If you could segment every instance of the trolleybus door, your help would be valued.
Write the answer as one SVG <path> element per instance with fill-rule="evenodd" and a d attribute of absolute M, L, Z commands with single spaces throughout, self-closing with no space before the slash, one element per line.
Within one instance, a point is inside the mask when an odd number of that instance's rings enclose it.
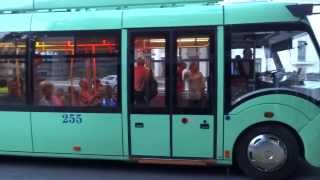
<path fill-rule="evenodd" d="M 168 79 L 169 75 L 168 62 L 168 37 L 167 33 L 159 32 L 146 33 L 141 31 L 138 33 L 131 32 L 130 37 L 130 51 L 129 64 L 130 68 L 129 77 L 129 88 L 131 93 L 129 93 L 130 131 L 131 155 L 136 156 L 147 156 L 166 157 L 170 156 L 170 118 L 168 104 Z"/>
<path fill-rule="evenodd" d="M 179 158 L 190 158 L 194 157 L 207 158 L 213 158 L 214 138 L 214 109 L 212 97 L 214 89 L 214 80 L 213 75 L 214 63 L 213 59 L 214 51 L 214 30 L 192 29 L 180 31 L 172 30 L 161 32 L 131 32 L 129 36 L 131 46 L 129 59 L 130 63 L 129 82 L 129 88 L 131 92 L 129 98 L 131 155 L 136 156 L 147 156 Z"/>
<path fill-rule="evenodd" d="M 189 158 L 193 157 L 208 158 L 213 158 L 214 140 L 214 105 L 213 107 L 214 102 L 212 97 L 215 85 L 213 72 L 214 66 L 213 57 L 214 59 L 214 40 L 213 31 L 193 30 L 185 30 L 182 32 L 176 32 L 175 43 L 176 51 L 174 54 L 176 55 L 174 71 L 175 75 L 173 79 L 175 92 L 173 94 L 172 135 L 172 156 L 175 157 Z"/>

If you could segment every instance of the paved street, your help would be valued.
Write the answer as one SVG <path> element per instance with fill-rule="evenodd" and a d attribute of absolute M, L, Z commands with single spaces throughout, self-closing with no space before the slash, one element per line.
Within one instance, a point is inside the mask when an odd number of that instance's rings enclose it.
<path fill-rule="evenodd" d="M 249 179 L 235 169 L 231 169 L 229 173 L 228 168 L 216 167 L 205 168 L 203 167 L 186 167 L 143 165 L 139 165 L 135 164 L 118 162 L 96 161 L 81 160 L 45 159 L 19 158 L 0 157 L 0 179 L 3 180 L 81 180 L 123 180 L 127 179 L 134 180 L 193 180 L 222 180 L 226 179 L 235 180 L 244 180 Z M 295 176 L 297 180 L 316 180 L 320 179 L 320 169 L 316 169 L 305 166 L 301 166 Z"/>

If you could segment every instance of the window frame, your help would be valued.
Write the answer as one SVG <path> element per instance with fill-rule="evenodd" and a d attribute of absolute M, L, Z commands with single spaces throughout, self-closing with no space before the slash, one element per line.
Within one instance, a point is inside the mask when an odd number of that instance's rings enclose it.
<path fill-rule="evenodd" d="M 31 42 L 32 46 L 32 50 L 30 53 L 30 58 L 29 60 L 31 65 L 29 74 L 32 82 L 29 86 L 31 93 L 32 100 L 30 100 L 32 104 L 30 110 L 33 112 L 69 112 L 92 113 L 120 113 L 122 105 L 121 84 L 121 30 L 91 30 L 89 31 L 57 31 L 53 32 L 51 31 L 35 32 L 31 33 L 32 38 Z M 36 38 L 47 35 L 50 37 L 58 36 L 56 37 L 68 36 L 72 36 L 76 39 L 78 37 L 90 37 L 94 33 L 95 36 L 101 36 L 105 35 L 110 36 L 116 36 L 118 44 L 118 53 L 113 55 L 103 54 L 95 54 L 97 55 L 89 54 L 82 54 L 78 55 L 76 49 L 76 42 L 74 46 L 75 50 L 75 55 L 69 55 L 57 56 L 55 57 L 72 58 L 78 58 L 101 57 L 117 57 L 117 79 L 118 87 L 117 91 L 118 95 L 117 103 L 117 107 L 112 108 L 108 107 L 90 107 L 92 106 L 85 107 L 77 106 L 79 107 L 65 106 L 60 107 L 50 106 L 42 106 L 35 104 L 34 100 L 34 96 L 33 92 L 34 88 L 33 73 L 34 75 L 33 62 L 34 58 L 46 58 L 51 59 L 55 56 L 48 55 L 50 56 L 45 55 L 43 56 L 35 54 L 35 46 Z"/>
<path fill-rule="evenodd" d="M 269 23 L 249 24 L 233 25 L 225 26 L 225 35 L 224 39 L 225 43 L 225 52 L 226 52 L 224 57 L 225 61 L 224 87 L 225 97 L 224 96 L 225 101 L 224 105 L 225 113 L 229 113 L 235 108 L 241 104 L 251 99 L 261 96 L 269 94 L 287 94 L 297 96 L 316 104 L 320 104 L 320 102 L 311 97 L 305 95 L 301 93 L 294 93 L 290 91 L 277 90 L 271 91 L 253 93 L 252 95 L 246 96 L 242 98 L 236 103 L 232 105 L 231 98 L 231 56 L 231 49 L 232 51 L 231 43 L 232 33 L 243 32 L 248 32 L 271 31 L 303 31 L 307 33 L 310 37 L 318 55 L 320 62 L 320 48 L 317 42 L 315 35 L 310 26 L 304 23 L 300 22 L 287 22 L 283 23 Z"/>
<path fill-rule="evenodd" d="M 7 55 L 1 55 L 0 53 L 0 58 L 3 59 L 8 59 L 12 60 L 17 59 L 22 59 L 25 65 L 24 75 L 25 79 L 24 84 L 25 91 L 23 92 L 24 98 L 24 104 L 22 105 L 10 105 L 0 104 L 0 110 L 3 111 L 28 111 L 29 99 L 28 83 L 29 81 L 28 70 L 29 62 L 28 58 L 29 52 L 29 33 L 27 32 L 2 32 L 5 33 L 13 33 L 22 34 L 26 35 L 26 38 L 24 39 L 26 47 L 26 51 L 24 55 L 11 55 L 5 54 Z"/>
<path fill-rule="evenodd" d="M 172 103 L 173 109 L 173 114 L 185 114 L 192 115 L 190 114 L 205 115 L 210 115 L 216 112 L 216 100 L 214 101 L 215 96 L 217 91 L 217 75 L 216 71 L 217 65 L 217 46 L 216 27 L 207 28 L 186 28 L 181 30 L 177 29 L 174 34 L 174 57 L 173 74 L 175 74 L 177 68 L 178 58 L 177 54 L 178 48 L 177 38 L 184 38 L 190 36 L 209 36 L 209 42 L 208 59 L 199 59 L 198 63 L 199 62 L 208 62 L 209 66 L 209 75 L 207 80 L 208 106 L 207 108 L 195 109 L 196 108 L 178 107 L 177 104 L 177 94 L 178 93 L 174 92 L 172 97 L 173 101 Z M 173 88 L 176 89 L 177 78 L 173 75 Z"/>
<path fill-rule="evenodd" d="M 217 88 L 217 77 L 218 75 L 216 70 L 217 66 L 217 36 L 217 26 L 194 26 L 192 27 L 161 28 L 153 28 L 131 29 L 128 32 L 128 64 L 129 70 L 127 75 L 128 79 L 128 109 L 131 115 L 132 114 L 184 114 L 189 115 L 193 114 L 198 115 L 209 115 L 216 114 L 216 100 L 212 99 L 216 96 Z M 133 70 L 132 63 L 134 56 L 134 37 L 138 35 L 142 35 L 138 37 L 147 37 L 153 35 L 158 36 L 163 35 L 167 36 L 166 47 L 166 59 L 167 65 L 166 67 L 167 71 L 166 76 L 167 97 L 167 108 L 144 108 L 134 109 L 133 104 L 133 94 L 132 87 L 133 77 L 130 75 L 133 74 Z M 208 82 L 210 81 L 211 85 L 208 84 L 209 104 L 207 109 L 181 108 L 180 109 L 175 107 L 176 95 L 175 89 L 176 89 L 175 75 L 175 71 L 177 60 L 177 44 L 176 40 L 179 34 L 185 36 L 189 35 L 194 36 L 208 35 L 210 38 L 210 43 L 208 61 L 209 59 L 210 70 Z M 169 83 L 169 77 L 173 77 Z M 209 85 L 212 88 L 209 91 Z"/>
<path fill-rule="evenodd" d="M 128 84 L 127 82 L 128 90 L 128 109 L 131 114 L 137 114 L 141 113 L 146 114 L 169 114 L 170 110 L 170 102 L 169 104 L 170 98 L 170 86 L 169 82 L 170 72 L 169 66 L 170 60 L 170 44 L 169 46 L 170 40 L 170 34 L 169 32 L 165 30 L 151 29 L 151 30 L 142 29 L 140 30 L 132 30 L 128 32 L 128 65 L 129 69 L 128 74 Z M 136 37 L 147 38 L 164 38 L 166 39 L 165 48 L 165 61 L 164 59 L 165 67 L 165 106 L 163 107 L 154 107 L 138 108 L 134 107 L 134 74 L 135 52 L 135 46 L 134 42 Z"/>

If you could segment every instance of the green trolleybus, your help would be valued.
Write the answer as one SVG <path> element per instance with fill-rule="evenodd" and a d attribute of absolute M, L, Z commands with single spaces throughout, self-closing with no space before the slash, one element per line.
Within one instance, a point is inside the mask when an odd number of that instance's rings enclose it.
<path fill-rule="evenodd" d="M 269 3 L 265 2 L 225 4 L 212 0 L 114 0 L 1 0 L 0 9 L 0 155 L 117 160 L 156 164 L 201 165 L 228 165 L 236 164 L 248 175 L 259 178 L 285 178 L 293 171 L 300 159 L 320 168 L 320 48 L 307 17 L 314 12 L 312 4 Z"/>

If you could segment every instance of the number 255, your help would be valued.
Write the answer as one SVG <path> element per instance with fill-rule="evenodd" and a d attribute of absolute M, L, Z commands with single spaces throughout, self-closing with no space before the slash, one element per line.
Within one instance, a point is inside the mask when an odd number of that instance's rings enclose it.
<path fill-rule="evenodd" d="M 72 124 L 76 123 L 78 124 L 82 123 L 82 118 L 81 114 L 63 114 L 62 116 L 63 120 L 63 123 L 68 123 Z"/>

